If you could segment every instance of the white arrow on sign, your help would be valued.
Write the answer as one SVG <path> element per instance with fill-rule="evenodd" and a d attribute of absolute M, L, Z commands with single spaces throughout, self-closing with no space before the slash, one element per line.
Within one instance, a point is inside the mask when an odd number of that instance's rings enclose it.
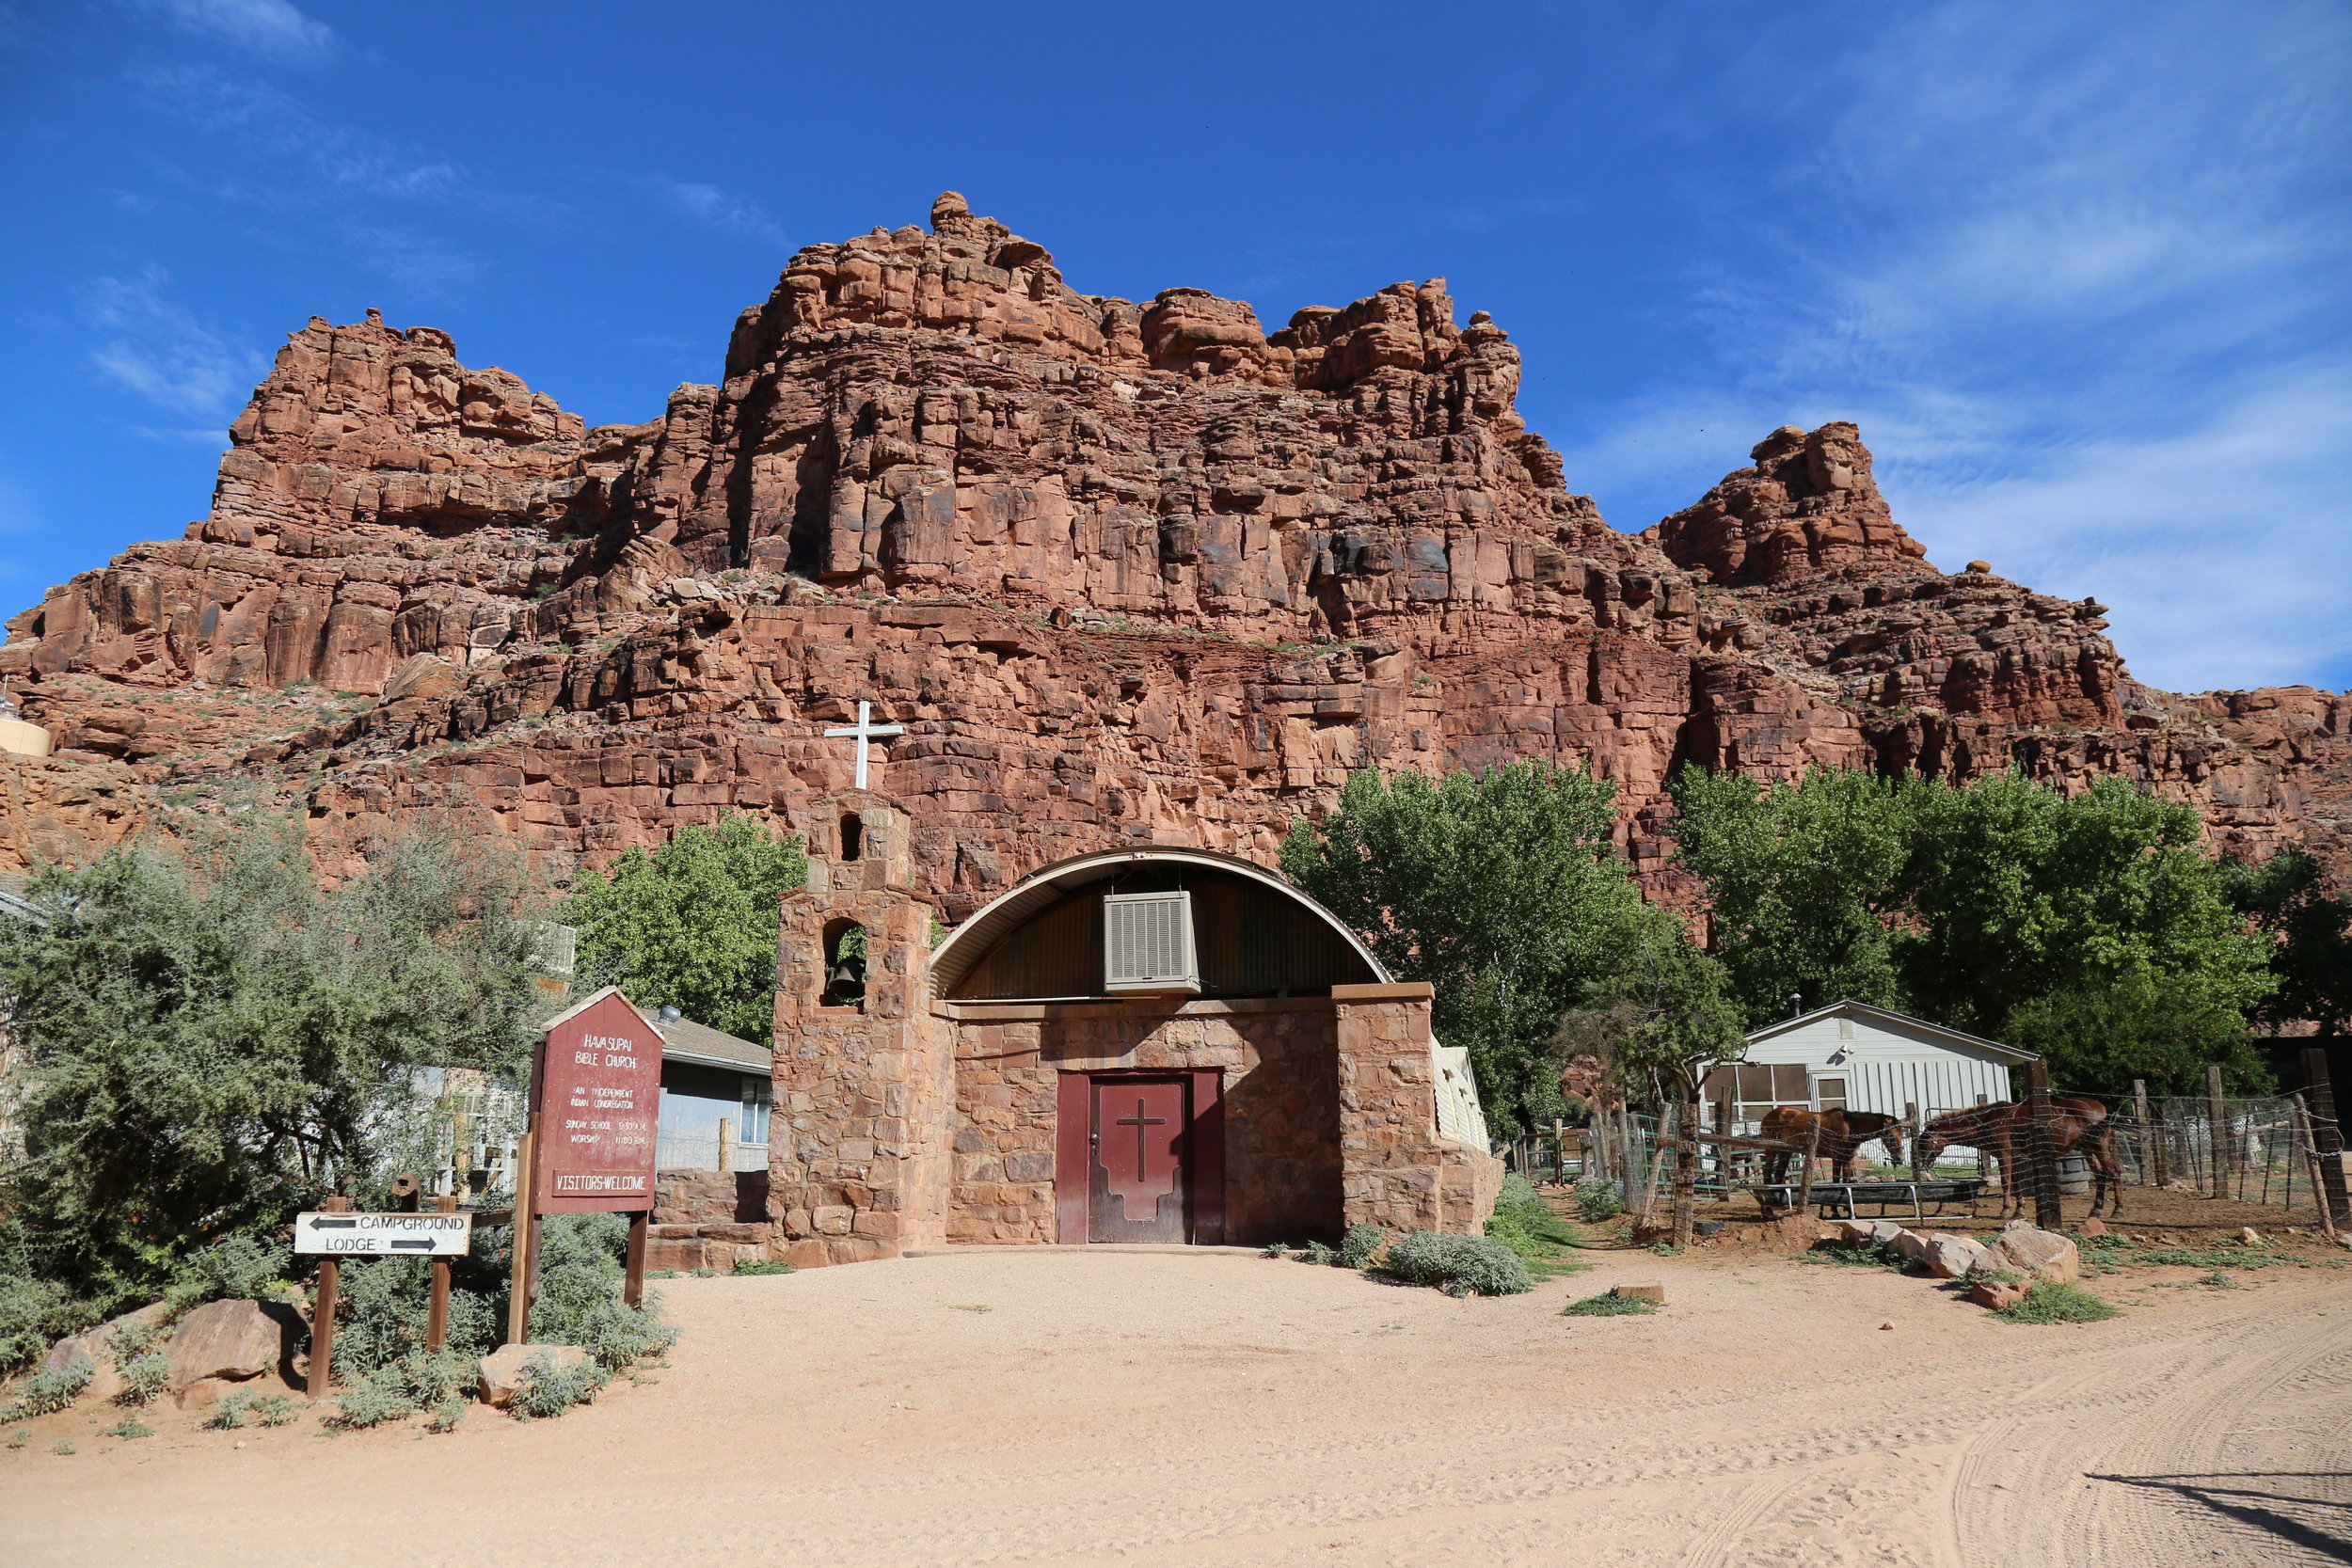
<path fill-rule="evenodd" d="M 469 1250 L 472 1215 L 465 1213 L 403 1212 L 305 1212 L 296 1216 L 294 1249 L 297 1254 L 366 1257 L 406 1256 L 465 1256 Z"/>

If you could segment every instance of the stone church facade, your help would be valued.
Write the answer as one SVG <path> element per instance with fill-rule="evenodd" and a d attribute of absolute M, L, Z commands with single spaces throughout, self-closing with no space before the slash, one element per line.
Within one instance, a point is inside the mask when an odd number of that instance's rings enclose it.
<path fill-rule="evenodd" d="M 1478 1232 L 1500 1183 L 1464 1053 L 1432 1038 L 1428 986 L 1395 982 L 1337 919 L 1264 868 L 1212 851 L 1151 847 L 1080 856 L 1037 871 L 942 937 L 933 905 L 914 890 L 910 815 L 897 800 L 850 790 L 818 812 L 807 886 L 786 896 L 780 934 L 769 1206 L 777 1247 L 797 1266 L 865 1260 L 941 1245 L 1151 1242 L 1248 1245 L 1338 1239 L 1349 1226 Z M 1175 983 L 1120 984 L 1121 901 L 1177 909 L 1190 924 L 1190 973 Z"/>

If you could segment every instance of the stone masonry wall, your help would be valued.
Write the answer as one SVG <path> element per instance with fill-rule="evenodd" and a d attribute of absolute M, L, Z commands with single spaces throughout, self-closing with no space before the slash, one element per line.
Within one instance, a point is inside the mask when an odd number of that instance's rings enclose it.
<path fill-rule="evenodd" d="M 707 1267 L 728 1273 L 739 1262 L 771 1258 L 774 1228 L 767 1217 L 770 1174 L 765 1170 L 727 1172 L 690 1169 L 666 1169 L 657 1172 L 656 1201 L 647 1250 L 647 1269 L 688 1271 Z"/>
<path fill-rule="evenodd" d="M 1345 1166 L 1345 1223 L 1373 1223 L 1391 1231 L 1422 1229 L 1479 1233 L 1502 1179 L 1501 1164 L 1486 1152 L 1453 1143 L 1436 1134 L 1436 1085 L 1430 1026 L 1431 989 L 1424 984 L 1334 987 L 1342 1152 Z"/>
<path fill-rule="evenodd" d="M 1062 1071 L 1222 1069 L 1226 1162 L 1224 1191 L 1225 1238 L 1230 1244 L 1339 1239 L 1342 1182 L 1332 1016 L 1328 1003 L 1316 1001 L 1192 1002 L 1173 1016 L 1115 1005 L 1061 1006 L 985 1022 L 972 1007 L 957 1025 L 957 1148 L 947 1239 L 974 1243 L 1039 1243 L 1054 1241 L 1054 1174 L 1057 1082 Z"/>

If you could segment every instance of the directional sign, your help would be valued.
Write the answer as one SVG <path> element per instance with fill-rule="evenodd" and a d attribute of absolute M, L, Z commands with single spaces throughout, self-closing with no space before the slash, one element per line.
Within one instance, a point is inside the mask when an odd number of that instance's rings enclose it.
<path fill-rule="evenodd" d="M 463 1256 L 469 1252 L 472 1216 L 466 1213 L 343 1212 L 303 1212 L 296 1216 L 294 1249 L 297 1254 L 366 1257 L 411 1256 L 415 1257 Z"/>

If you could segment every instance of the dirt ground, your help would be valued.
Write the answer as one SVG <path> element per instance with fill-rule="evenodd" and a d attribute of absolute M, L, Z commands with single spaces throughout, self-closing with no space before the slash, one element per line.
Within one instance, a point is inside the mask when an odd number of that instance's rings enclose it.
<path fill-rule="evenodd" d="M 760 1278 L 676 1279 L 662 1288 L 685 1336 L 672 1367 L 554 1422 L 519 1423 L 484 1411 L 446 1437 L 406 1427 L 335 1436 L 310 1421 L 276 1432 L 206 1433 L 174 1412 L 145 1440 L 94 1437 L 112 1412 L 75 1411 L 39 1421 L 25 1448 L 0 1450 L 0 1563 L 372 1565 L 773 1563 L 885 1568 L 992 1563 L 1644 1565 L 1870 1564 L 1997 1568 L 2329 1563 L 2352 1560 L 2352 1269 L 2264 1269 L 2227 1291 L 2191 1284 L 2197 1270 L 2143 1271 L 2094 1281 L 2127 1315 L 2092 1326 L 2015 1327 L 1952 1298 L 1947 1288 L 1875 1269 L 1603 1252 L 1593 1270 L 1518 1297 L 1465 1301 L 1290 1261 L 1102 1249 L 967 1253 Z M 1563 1318 L 1566 1300 L 1641 1279 L 1664 1281 L 1670 1305 L 1651 1317 Z"/>

